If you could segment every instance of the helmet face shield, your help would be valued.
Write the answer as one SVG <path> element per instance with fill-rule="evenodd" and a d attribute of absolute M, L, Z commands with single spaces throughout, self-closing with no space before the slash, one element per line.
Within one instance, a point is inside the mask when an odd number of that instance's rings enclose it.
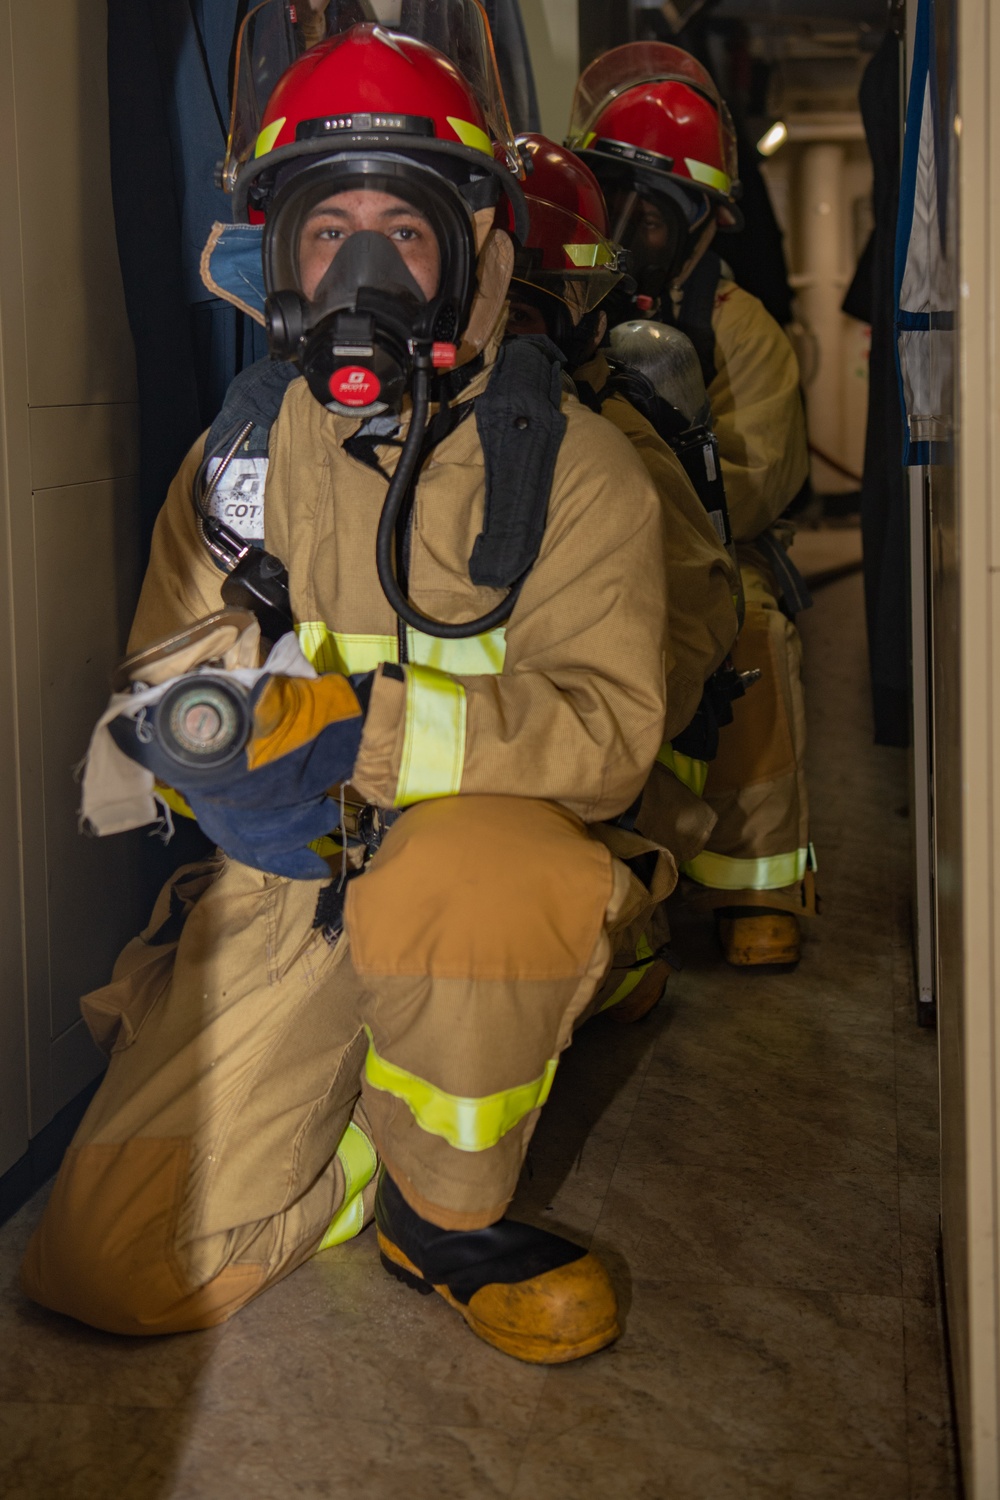
<path fill-rule="evenodd" d="M 537 287 L 562 301 L 569 309 L 574 323 L 602 302 L 624 275 L 624 263 L 619 247 L 603 235 L 587 220 L 559 206 L 537 198 L 528 198 L 531 226 L 529 245 L 515 251 L 514 280 Z"/>
<path fill-rule="evenodd" d="M 597 58 L 582 74 L 577 84 L 572 105 L 569 133 L 571 143 L 587 132 L 596 116 L 619 94 L 643 82 L 671 79 L 689 83 L 721 107 L 722 101 L 711 75 L 692 55 L 673 45 L 652 41 L 630 43 L 614 48 Z"/>
<path fill-rule="evenodd" d="M 307 0 L 295 5 L 288 0 L 266 0 L 248 12 L 238 35 L 233 102 L 222 185 L 231 192 L 240 167 L 261 151 L 261 130 L 268 101 L 284 72 L 313 46 L 368 22 L 385 29 L 384 35 L 400 34 L 419 40 L 436 49 L 454 64 L 477 101 L 486 126 L 485 142 L 471 137 L 484 134 L 474 122 L 461 122 L 471 138 L 466 143 L 497 153 L 515 175 L 519 174 L 519 162 L 500 82 L 488 21 L 478 0 L 329 0 L 322 9 L 312 9 Z M 379 109 L 379 102 L 373 99 L 369 108 Z"/>

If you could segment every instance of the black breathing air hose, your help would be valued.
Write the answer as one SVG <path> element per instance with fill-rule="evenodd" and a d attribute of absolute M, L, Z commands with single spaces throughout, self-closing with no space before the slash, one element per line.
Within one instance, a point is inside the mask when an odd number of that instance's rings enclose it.
<path fill-rule="evenodd" d="M 416 610 L 403 594 L 395 575 L 393 553 L 397 521 L 414 479 L 427 426 L 431 372 L 429 366 L 417 364 L 414 373 L 410 427 L 386 496 L 377 531 L 376 560 L 379 582 L 388 601 L 401 620 L 412 628 L 430 636 L 446 639 L 464 639 L 487 632 L 508 619 L 516 602 L 519 588 L 513 587 L 504 600 L 479 619 L 457 624 L 450 624 L 433 619 Z"/>

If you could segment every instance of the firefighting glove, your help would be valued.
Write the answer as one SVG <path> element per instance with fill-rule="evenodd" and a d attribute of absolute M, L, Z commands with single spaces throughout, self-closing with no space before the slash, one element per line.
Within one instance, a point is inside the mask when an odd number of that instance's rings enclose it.
<path fill-rule="evenodd" d="M 307 846 L 338 824 L 336 805 L 327 795 L 328 789 L 349 779 L 359 747 L 374 672 L 351 678 L 331 673 L 313 679 L 264 674 L 248 692 L 217 674 L 194 673 L 176 680 L 154 710 L 137 718 L 121 715 L 108 726 L 120 749 L 184 796 L 203 831 L 232 858 L 270 873 L 304 880 L 328 877 L 329 865 Z"/>

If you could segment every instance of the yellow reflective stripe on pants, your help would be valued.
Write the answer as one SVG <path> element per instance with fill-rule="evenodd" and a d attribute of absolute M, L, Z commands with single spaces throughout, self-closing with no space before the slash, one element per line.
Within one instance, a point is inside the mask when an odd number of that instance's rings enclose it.
<path fill-rule="evenodd" d="M 364 1226 L 363 1191 L 372 1180 L 378 1165 L 378 1157 L 370 1140 L 361 1128 L 351 1121 L 338 1146 L 336 1154 L 341 1164 L 345 1180 L 345 1195 L 343 1203 L 316 1250 L 321 1251 L 342 1243 L 358 1234 Z"/>
<path fill-rule="evenodd" d="M 549 1059 L 540 1077 L 526 1084 L 483 1097 L 464 1097 L 451 1094 L 381 1057 L 375 1049 L 370 1030 L 365 1027 L 370 1042 L 365 1062 L 365 1078 L 372 1087 L 391 1094 L 407 1105 L 421 1129 L 444 1139 L 457 1150 L 468 1152 L 484 1151 L 493 1146 L 528 1114 L 547 1100 L 558 1064 L 558 1059 Z"/>
<path fill-rule="evenodd" d="M 677 780 L 697 796 L 703 796 L 708 774 L 709 763 L 683 754 L 674 750 L 669 742 L 662 746 L 656 757 L 657 761 L 673 774 Z"/>
<path fill-rule="evenodd" d="M 410 665 L 406 667 L 406 695 L 404 740 L 394 805 L 402 808 L 416 802 L 456 794 L 460 789 L 464 764 L 466 728 L 466 695 L 462 685 L 446 674 L 433 668 Z"/>
<path fill-rule="evenodd" d="M 323 622 L 304 622 L 297 627 L 299 643 L 304 654 L 318 672 L 360 673 L 375 669 L 381 662 L 398 662 L 398 642 L 394 635 L 356 634 L 331 631 Z M 457 675 L 499 675 L 503 669 L 506 647 L 504 626 L 482 635 L 458 640 L 444 640 L 407 628 L 408 657 L 411 662 Z"/>
<path fill-rule="evenodd" d="M 776 890 L 795 884 L 803 879 L 808 866 L 809 852 L 807 847 L 789 853 L 756 859 L 740 859 L 705 851 L 683 865 L 683 873 L 704 886 L 721 890 Z"/>
<path fill-rule="evenodd" d="M 625 999 L 639 983 L 649 969 L 649 963 L 640 961 L 651 959 L 654 954 L 645 935 L 641 935 L 636 948 L 637 966 L 630 969 L 623 980 L 608 999 L 601 1005 L 599 1013 L 608 1010 Z"/>

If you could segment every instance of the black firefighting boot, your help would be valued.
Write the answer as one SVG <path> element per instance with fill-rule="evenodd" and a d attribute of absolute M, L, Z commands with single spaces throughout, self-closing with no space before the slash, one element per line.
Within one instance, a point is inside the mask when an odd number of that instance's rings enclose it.
<path fill-rule="evenodd" d="M 375 1215 L 381 1260 L 387 1271 L 421 1293 L 436 1292 L 461 1315 L 475 1334 L 501 1351 L 527 1362 L 546 1364 L 569 1362 L 603 1348 L 619 1336 L 616 1297 L 605 1268 L 594 1255 L 560 1237 L 529 1225 L 504 1219 L 486 1228 L 470 1231 L 442 1229 L 416 1215 L 390 1177 L 383 1173 L 376 1196 Z"/>

